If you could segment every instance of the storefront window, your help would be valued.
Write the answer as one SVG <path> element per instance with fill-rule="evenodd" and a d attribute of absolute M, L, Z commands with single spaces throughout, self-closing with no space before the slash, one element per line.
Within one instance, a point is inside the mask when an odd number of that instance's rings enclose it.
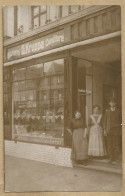
<path fill-rule="evenodd" d="M 27 67 L 26 72 L 26 76 L 27 80 L 29 78 L 41 77 L 43 74 L 43 64 L 41 64 L 43 63 L 39 64 Z"/>
<path fill-rule="evenodd" d="M 15 81 L 20 80 L 24 80 L 25 78 L 25 68 L 21 68 L 21 69 L 14 70 L 13 73 L 13 80 Z"/>
<path fill-rule="evenodd" d="M 11 76 L 11 72 L 8 70 L 4 70 L 4 74 L 3 77 L 4 75 L 3 90 L 4 90 L 3 93 L 3 97 L 4 103 L 3 101 L 3 106 L 4 114 L 3 112 L 4 120 L 4 133 L 5 139 L 11 139 L 11 78 L 10 78 Z"/>
<path fill-rule="evenodd" d="M 64 126 L 64 60 L 60 59 L 51 62 L 47 62 L 43 64 L 36 65 L 25 68 L 18 69 L 13 71 L 13 139 L 16 137 L 20 140 L 44 143 L 48 143 L 47 139 L 48 137 L 51 144 L 50 139 L 55 139 L 60 140 L 60 144 L 64 143 L 63 142 Z M 20 77 L 19 75 L 20 72 Z"/>

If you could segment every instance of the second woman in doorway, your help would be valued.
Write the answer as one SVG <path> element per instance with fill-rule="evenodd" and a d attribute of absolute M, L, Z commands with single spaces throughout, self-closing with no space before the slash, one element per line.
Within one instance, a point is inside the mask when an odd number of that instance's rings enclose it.
<path fill-rule="evenodd" d="M 96 105 L 94 105 L 93 108 L 93 114 L 91 115 L 90 116 L 88 124 L 89 128 L 89 141 L 88 150 L 88 154 L 91 158 L 96 157 L 102 157 L 106 155 L 106 150 L 104 144 L 103 130 L 102 125 L 103 127 L 102 118 L 102 114 L 99 113 L 100 109 L 100 106 Z"/>

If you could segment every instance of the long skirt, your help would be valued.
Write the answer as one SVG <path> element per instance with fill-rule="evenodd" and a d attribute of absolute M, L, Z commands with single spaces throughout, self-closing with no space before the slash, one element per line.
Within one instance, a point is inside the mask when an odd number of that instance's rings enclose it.
<path fill-rule="evenodd" d="M 87 138 L 84 138 L 84 134 L 85 130 L 81 128 L 77 129 L 76 128 L 73 132 L 72 145 L 72 152 L 71 156 L 72 160 L 76 160 L 74 161 L 80 160 L 84 160 L 88 158 L 88 149 Z"/>
<path fill-rule="evenodd" d="M 99 125 L 93 125 L 95 126 L 91 126 L 90 130 L 89 139 L 88 151 L 88 155 L 95 156 L 102 156 L 106 155 L 106 149 L 104 143 L 103 130 L 101 126 Z"/>

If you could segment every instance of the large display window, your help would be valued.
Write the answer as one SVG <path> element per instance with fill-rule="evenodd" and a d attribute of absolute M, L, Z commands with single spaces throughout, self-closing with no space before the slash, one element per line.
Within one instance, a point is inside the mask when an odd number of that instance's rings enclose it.
<path fill-rule="evenodd" d="M 13 70 L 12 98 L 12 109 L 13 107 L 12 115 L 13 123 L 12 130 L 13 134 L 12 135 L 13 139 L 17 140 L 42 143 L 46 143 L 63 145 L 64 125 L 64 59 L 59 59 L 49 62 L 47 62 L 27 67 Z"/>
<path fill-rule="evenodd" d="M 3 111 L 4 127 L 4 135 L 5 139 L 11 139 L 11 81 L 10 83 L 11 79 L 11 71 L 8 69 L 9 70 L 5 69 L 4 68 L 3 83 L 3 101 L 4 99 L 3 106 Z"/>

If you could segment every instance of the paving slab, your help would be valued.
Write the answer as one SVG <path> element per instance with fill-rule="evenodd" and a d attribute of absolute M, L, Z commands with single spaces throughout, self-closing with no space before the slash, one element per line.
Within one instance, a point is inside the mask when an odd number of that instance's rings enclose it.
<path fill-rule="evenodd" d="M 84 192 L 88 191 L 91 192 L 96 191 L 101 192 L 101 191 L 105 192 L 110 191 L 120 191 L 122 188 L 122 175 L 120 175 L 104 172 L 91 170 L 91 169 L 82 168 L 78 168 L 76 167 L 72 168 L 57 166 L 50 164 L 43 163 L 26 159 L 19 158 L 7 155 L 5 158 L 5 191 L 8 192 L 29 192 L 56 191 L 54 192 L 61 191 L 59 192 L 67 191 L 71 192 L 75 191 L 80 191 Z"/>

